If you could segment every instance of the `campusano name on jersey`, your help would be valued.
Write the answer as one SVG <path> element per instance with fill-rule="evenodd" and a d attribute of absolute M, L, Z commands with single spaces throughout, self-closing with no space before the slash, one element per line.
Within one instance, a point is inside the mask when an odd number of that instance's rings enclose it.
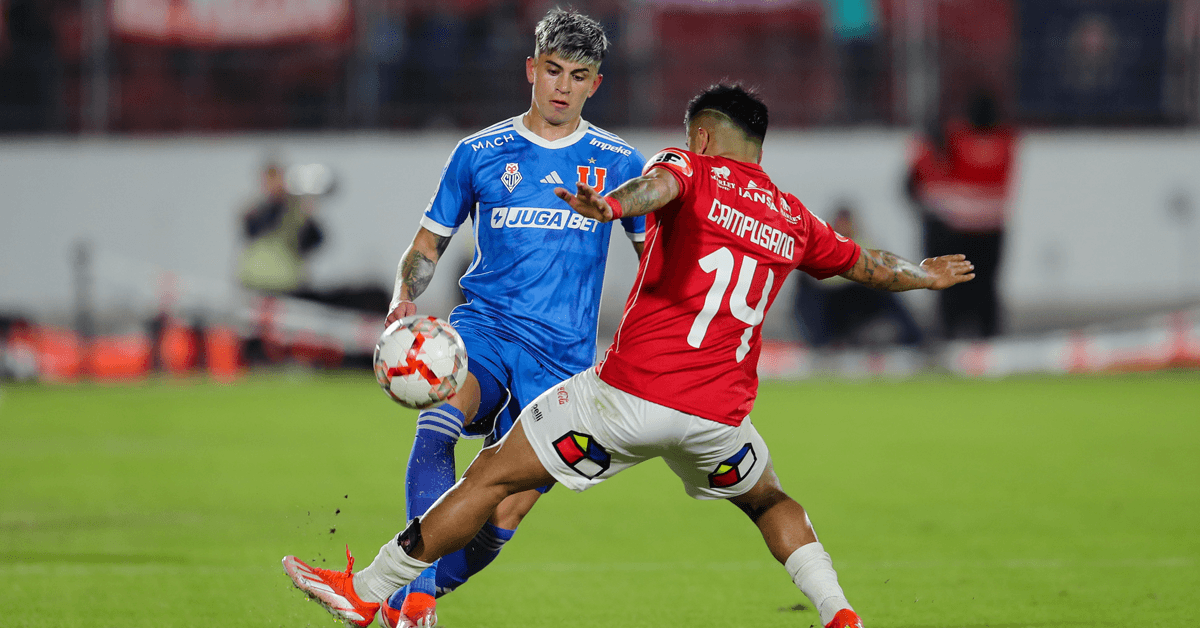
<path fill-rule="evenodd" d="M 739 237 L 746 238 L 751 242 L 772 253 L 783 257 L 788 260 L 792 260 L 795 248 L 795 238 L 789 234 L 760 221 L 714 199 L 707 216 L 709 220 L 719 225 Z"/>

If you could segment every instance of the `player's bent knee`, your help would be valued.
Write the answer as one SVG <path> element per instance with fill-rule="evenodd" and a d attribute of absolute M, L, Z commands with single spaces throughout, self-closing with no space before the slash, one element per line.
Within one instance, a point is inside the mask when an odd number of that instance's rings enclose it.
<path fill-rule="evenodd" d="M 459 391 L 445 403 L 460 411 L 464 417 L 463 423 L 464 427 L 472 423 L 479 411 L 481 400 L 481 390 L 476 376 L 468 371 L 467 377 Z"/>
<path fill-rule="evenodd" d="M 535 458 L 531 461 L 520 457 L 514 457 L 503 450 L 503 442 L 483 449 L 463 474 L 462 481 L 466 487 L 476 490 L 495 488 L 503 490 L 508 496 L 551 483 L 554 481 Z"/>
<path fill-rule="evenodd" d="M 792 499 L 784 492 L 773 469 L 773 465 L 769 463 L 767 467 L 755 486 L 745 493 L 729 499 L 732 503 L 739 507 L 753 521 L 757 522 L 759 518 L 769 510 L 780 504 Z"/>
<path fill-rule="evenodd" d="M 782 503 L 791 501 L 789 496 L 781 490 L 774 488 L 770 488 L 763 491 L 753 491 L 730 500 L 744 512 L 752 521 L 756 522 L 768 511 Z"/>

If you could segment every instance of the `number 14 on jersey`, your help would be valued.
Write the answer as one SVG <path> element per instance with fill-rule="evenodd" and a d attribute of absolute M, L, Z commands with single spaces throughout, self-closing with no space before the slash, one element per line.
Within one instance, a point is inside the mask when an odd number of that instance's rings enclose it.
<path fill-rule="evenodd" d="M 733 276 L 736 262 L 734 255 L 727 247 L 722 247 L 698 260 L 700 268 L 707 274 L 715 273 L 712 284 L 707 291 L 702 309 L 695 317 L 687 337 L 688 344 L 695 348 L 700 348 L 711 324 L 720 309 Z M 737 283 L 728 297 L 729 309 L 733 317 L 747 325 L 735 354 L 736 361 L 740 363 L 750 350 L 749 342 L 755 328 L 761 324 L 773 285 L 774 273 L 768 268 L 765 284 L 757 304 L 752 307 L 746 302 L 759 261 L 748 255 L 742 257 Z"/>

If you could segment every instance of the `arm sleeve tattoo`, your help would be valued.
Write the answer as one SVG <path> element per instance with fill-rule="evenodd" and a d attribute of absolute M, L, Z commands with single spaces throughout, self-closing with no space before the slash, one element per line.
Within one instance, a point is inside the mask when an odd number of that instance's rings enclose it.
<path fill-rule="evenodd" d="M 410 247 L 401 261 L 397 273 L 397 290 L 395 294 L 395 299 L 400 299 L 403 294 L 407 293 L 407 300 L 414 300 L 426 290 L 434 275 L 438 260 L 447 248 L 450 238 L 436 235 L 436 258 L 431 258 L 423 251 L 415 246 Z M 403 286 L 403 293 L 399 290 Z"/>
<path fill-rule="evenodd" d="M 874 288 L 892 291 L 903 291 L 928 287 L 930 282 L 926 271 L 916 264 L 887 251 L 863 248 L 859 259 L 851 270 L 842 276 Z"/>
<path fill-rule="evenodd" d="M 638 216 L 647 214 L 661 207 L 671 200 L 671 191 L 668 183 L 657 177 L 644 175 L 628 181 L 611 194 L 621 203 L 624 216 Z"/>

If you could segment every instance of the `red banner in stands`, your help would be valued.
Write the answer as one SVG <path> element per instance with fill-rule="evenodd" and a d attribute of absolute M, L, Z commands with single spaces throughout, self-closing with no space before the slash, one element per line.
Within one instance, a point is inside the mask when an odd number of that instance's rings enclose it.
<path fill-rule="evenodd" d="M 197 46 L 212 45 L 259 45 L 289 41 L 343 38 L 349 31 L 351 20 L 350 0 L 112 0 L 111 8 L 113 29 L 117 35 L 166 43 Z"/>

